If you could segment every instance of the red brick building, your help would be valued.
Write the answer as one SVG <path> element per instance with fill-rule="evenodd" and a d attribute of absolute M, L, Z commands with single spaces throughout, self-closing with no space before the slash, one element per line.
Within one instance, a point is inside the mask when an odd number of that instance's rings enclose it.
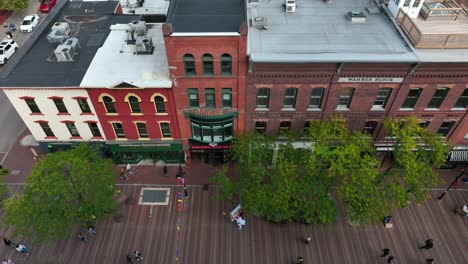
<path fill-rule="evenodd" d="M 202 1 L 196 6 L 186 3 L 186 0 L 179 0 L 171 2 L 164 30 L 164 38 L 171 77 L 173 81 L 173 91 L 182 142 L 189 158 L 196 158 L 211 162 L 223 162 L 228 158 L 231 143 L 237 132 L 244 130 L 245 119 L 244 108 L 247 63 L 246 48 L 247 28 L 244 22 L 244 5 L 238 1 L 220 1 L 206 0 Z M 219 14 L 229 14 L 229 16 L 219 16 Z M 207 4 L 213 8 L 207 9 Z M 192 15 L 186 17 L 187 12 Z"/>
<path fill-rule="evenodd" d="M 467 121 L 468 87 L 468 59 L 466 50 L 414 49 L 401 30 L 395 26 L 396 22 L 384 5 L 370 16 L 363 12 L 365 19 L 357 22 L 339 12 L 350 1 L 334 1 L 330 4 L 317 1 L 308 5 L 308 9 L 297 7 L 300 12 L 290 12 L 267 7 L 278 5 L 280 1 L 273 0 L 266 4 L 248 3 L 249 38 L 248 43 L 250 60 L 246 95 L 246 130 L 279 135 L 281 131 L 300 131 L 309 126 L 311 120 L 328 120 L 334 115 L 344 116 L 350 129 L 367 132 L 375 137 L 376 147 L 387 146 L 382 122 L 387 118 L 402 118 L 410 115 L 416 117 L 423 126 L 450 139 L 463 153 L 451 159 L 468 161 L 468 125 Z M 368 1 L 353 1 L 357 9 L 368 9 Z M 287 20 L 277 20 L 283 16 Z"/>

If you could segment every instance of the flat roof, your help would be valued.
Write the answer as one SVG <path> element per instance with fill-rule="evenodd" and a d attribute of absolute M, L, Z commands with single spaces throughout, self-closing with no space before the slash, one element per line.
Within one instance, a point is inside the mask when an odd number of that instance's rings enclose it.
<path fill-rule="evenodd" d="M 170 2 L 169 0 L 145 0 L 140 7 L 137 0 L 119 0 L 121 4 L 122 8 L 122 12 L 125 14 L 151 14 L 166 15 L 169 8 Z"/>
<path fill-rule="evenodd" d="M 96 52 L 106 39 L 110 31 L 110 25 L 115 24 L 129 23 L 134 20 L 138 20 L 141 16 L 113 15 L 119 2 L 115 1 L 85 2 L 71 2 L 59 1 L 56 7 L 51 11 L 56 13 L 49 14 L 36 30 L 27 42 L 19 49 L 18 53 L 13 58 L 17 56 L 19 60 L 16 65 L 6 65 L 13 67 L 9 71 L 3 72 L 0 78 L 0 87 L 75 87 L 79 86 Z M 47 37 L 54 22 L 65 22 L 69 23 L 72 33 L 79 41 L 78 53 L 72 62 L 57 62 L 54 53 L 57 44 L 48 43 Z M 48 20 L 50 15 L 52 19 Z"/>
<path fill-rule="evenodd" d="M 286 13 L 282 5 L 286 2 L 282 0 L 259 0 L 259 3 L 247 3 L 247 11 L 249 24 L 248 41 L 248 51 L 253 61 L 264 62 L 412 62 L 418 60 L 412 50 L 402 38 L 385 12 L 381 12 L 375 5 L 373 1 L 365 0 L 340 0 L 327 3 L 320 1 L 296 1 L 296 11 L 292 13 Z M 365 23 L 352 23 L 347 14 L 351 11 L 359 11 L 364 13 L 368 19 Z M 266 25 L 264 29 L 252 23 L 252 19 L 263 16 Z"/>
<path fill-rule="evenodd" d="M 239 32 L 240 25 L 245 21 L 245 0 L 171 0 L 171 4 L 169 8 L 167 22 L 172 24 L 173 32 L 182 33 L 217 32 Z"/>
<path fill-rule="evenodd" d="M 171 88 L 172 82 L 170 77 L 163 36 L 161 23 L 147 24 L 146 37 L 151 38 L 154 46 L 154 52 L 151 54 L 136 54 L 136 45 L 127 43 L 127 30 L 131 27 L 127 24 L 120 24 L 111 26 L 111 31 L 104 44 L 97 52 L 80 85 L 82 87 L 114 87 L 121 84 L 134 86 L 141 88 Z"/>

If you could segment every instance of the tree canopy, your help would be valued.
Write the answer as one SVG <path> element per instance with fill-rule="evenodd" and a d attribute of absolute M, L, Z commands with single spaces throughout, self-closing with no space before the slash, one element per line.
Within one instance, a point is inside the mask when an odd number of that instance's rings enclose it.
<path fill-rule="evenodd" d="M 37 240 L 57 239 L 67 237 L 72 229 L 78 224 L 83 224 L 106 215 L 114 209 L 115 204 L 113 197 L 115 193 L 114 184 L 114 173 L 111 161 L 101 158 L 97 150 L 86 144 L 80 144 L 76 149 L 49 154 L 37 162 L 32 171 L 31 175 L 27 177 L 24 186 L 23 194 L 18 193 L 8 199 L 4 203 L 6 214 L 3 222 L 14 226 L 16 233 Z"/>
<path fill-rule="evenodd" d="M 380 162 L 375 155 L 371 139 L 368 135 L 356 132 L 350 133 L 343 120 L 335 118 L 330 121 L 312 121 L 309 128 L 300 139 L 292 137 L 276 142 L 274 138 L 256 133 L 246 133 L 237 139 L 233 147 L 233 153 L 238 162 L 238 179 L 233 181 L 227 177 L 225 173 L 220 173 L 211 180 L 221 185 L 227 198 L 240 200 L 246 212 L 263 217 L 274 222 L 285 221 L 293 221 L 316 224 L 333 222 L 335 217 L 335 202 L 332 198 L 335 191 L 331 186 L 336 186 L 337 197 L 344 203 L 349 221 L 359 224 L 365 224 L 377 222 L 394 209 L 407 206 L 409 200 L 413 199 L 420 204 L 426 197 L 427 188 L 435 187 L 438 183 L 437 173 L 432 170 L 436 166 L 440 166 L 445 160 L 445 154 L 448 149 L 439 136 L 419 126 L 415 119 L 389 120 L 384 123 L 389 135 L 395 142 L 394 165 L 390 170 L 384 173 L 379 172 Z"/>
<path fill-rule="evenodd" d="M 27 0 L 0 0 L 0 9 L 4 10 L 8 10 L 17 11 L 24 9 L 28 6 L 29 1 Z"/>

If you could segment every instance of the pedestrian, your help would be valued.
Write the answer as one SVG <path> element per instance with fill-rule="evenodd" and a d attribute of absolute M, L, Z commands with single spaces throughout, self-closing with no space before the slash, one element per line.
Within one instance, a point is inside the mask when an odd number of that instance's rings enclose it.
<path fill-rule="evenodd" d="M 94 226 L 91 224 L 89 224 L 88 227 L 88 231 L 89 235 L 92 235 L 97 233 L 95 226 Z"/>
<path fill-rule="evenodd" d="M 134 252 L 134 256 L 136 261 L 139 261 L 143 260 L 143 257 L 140 251 L 136 250 Z"/>
<path fill-rule="evenodd" d="M 387 262 L 388 264 L 392 264 L 394 259 L 394 257 L 393 256 L 389 256 L 387 259 Z"/>
<path fill-rule="evenodd" d="M 430 258 L 426 259 L 426 264 L 434 264 L 434 259 L 433 258 Z"/>
<path fill-rule="evenodd" d="M 126 259 L 128 264 L 132 264 L 133 263 L 133 259 L 131 254 L 127 254 Z"/>
<path fill-rule="evenodd" d="M 245 227 L 246 221 L 241 217 L 243 216 L 239 216 L 236 221 L 238 225 L 239 230 L 241 230 L 244 225 Z"/>
<path fill-rule="evenodd" d="M 88 241 L 88 239 L 84 234 L 80 232 L 78 235 L 78 238 L 81 239 L 79 240 L 84 242 Z"/>
<path fill-rule="evenodd" d="M 304 264 L 304 260 L 302 256 L 298 256 L 297 259 L 297 260 L 296 264 Z"/>
<path fill-rule="evenodd" d="M 388 248 L 383 248 L 385 249 L 381 250 L 383 253 L 383 254 L 379 256 L 382 258 L 383 258 L 389 255 L 390 251 L 390 249 Z"/>
<path fill-rule="evenodd" d="M 21 244 L 19 244 L 16 246 L 16 250 L 21 253 L 26 255 L 30 255 L 29 254 L 25 246 Z"/>
<path fill-rule="evenodd" d="M 418 248 L 421 249 L 428 249 L 428 250 L 432 248 L 433 246 L 433 239 L 429 239 L 425 241 L 425 245 Z"/>
<path fill-rule="evenodd" d="M 124 168 L 121 168 L 120 178 L 123 179 L 128 180 L 128 177 L 126 172 Z"/>
<path fill-rule="evenodd" d="M 8 39 L 12 39 L 13 37 L 12 33 L 9 31 L 7 31 L 6 34 Z"/>
<path fill-rule="evenodd" d="M 307 246 L 308 244 L 309 246 L 309 244 L 311 240 L 311 236 L 309 235 L 307 235 L 306 238 L 305 242 Z"/>
<path fill-rule="evenodd" d="M 4 237 L 3 240 L 4 244 L 9 247 L 14 247 L 14 243 L 10 241 L 7 237 Z"/>
<path fill-rule="evenodd" d="M 163 173 L 165 177 L 168 177 L 168 169 L 166 165 L 164 165 L 163 169 Z"/>

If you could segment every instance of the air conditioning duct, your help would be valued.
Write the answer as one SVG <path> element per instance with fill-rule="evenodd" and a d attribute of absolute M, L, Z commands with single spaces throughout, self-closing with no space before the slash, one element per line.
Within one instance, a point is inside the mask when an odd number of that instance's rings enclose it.
<path fill-rule="evenodd" d="M 80 47 L 79 42 L 77 38 L 71 38 L 67 40 L 62 44 L 57 46 L 57 47 L 54 52 L 55 55 L 58 62 L 67 62 L 74 61 L 74 57 L 77 53 L 78 48 Z"/>
<path fill-rule="evenodd" d="M 142 36 L 146 35 L 146 22 L 144 21 L 131 21 L 133 22 L 129 23 L 130 28 L 135 32 L 137 36 Z"/>
<path fill-rule="evenodd" d="M 55 22 L 51 29 L 51 32 L 47 35 L 47 39 L 49 43 L 62 43 L 67 39 L 68 39 L 70 32 L 70 27 L 68 23 L 62 22 Z"/>
<path fill-rule="evenodd" d="M 140 55 L 145 54 L 153 54 L 154 50 L 154 46 L 151 38 L 146 36 L 141 37 L 140 35 L 136 40 L 136 44 L 135 48 L 136 50 L 136 54 Z"/>
<path fill-rule="evenodd" d="M 296 4 L 295 0 L 286 0 L 285 7 L 286 12 L 291 13 L 296 11 Z"/>

